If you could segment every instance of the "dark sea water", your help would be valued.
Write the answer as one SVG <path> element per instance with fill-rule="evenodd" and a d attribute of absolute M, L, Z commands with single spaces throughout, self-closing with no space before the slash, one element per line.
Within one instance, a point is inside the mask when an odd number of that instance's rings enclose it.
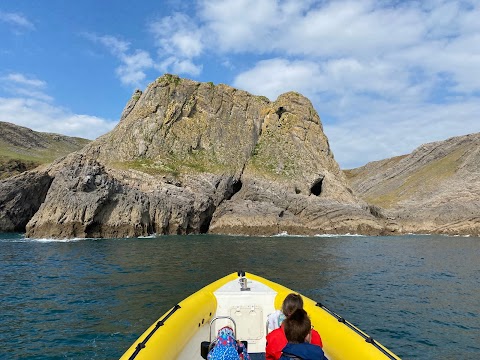
<path fill-rule="evenodd" d="M 480 359 L 480 238 L 433 236 L 369 237 L 350 236 L 326 237 L 243 237 L 202 235 L 196 236 L 165 236 L 152 238 L 57 241 L 24 239 L 21 234 L 0 234 L 0 359 L 117 359 L 143 331 L 168 309 L 205 285 L 232 272 L 242 269 L 278 282 L 322 303 L 356 325 L 404 359 Z"/>

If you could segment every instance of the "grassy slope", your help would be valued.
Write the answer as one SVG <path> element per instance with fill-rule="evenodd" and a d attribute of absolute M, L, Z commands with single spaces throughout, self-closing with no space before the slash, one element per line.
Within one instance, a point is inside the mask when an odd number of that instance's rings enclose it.
<path fill-rule="evenodd" d="M 58 158 L 80 149 L 90 142 L 91 140 L 48 133 L 44 133 L 36 132 L 26 128 L 7 123 L 0 122 L 0 179 L 15 175 L 21 172 L 32 169 L 39 165 L 50 163 Z"/>
<path fill-rule="evenodd" d="M 373 189 L 367 193 L 359 195 L 367 202 L 381 207 L 388 208 L 395 206 L 398 202 L 421 196 L 427 196 L 433 192 L 446 180 L 456 175 L 458 169 L 462 162 L 462 158 L 468 150 L 468 145 L 464 145 L 458 147 L 450 153 L 425 164 L 418 166 L 414 166 L 410 169 L 393 178 L 386 178 Z M 386 172 L 406 156 L 394 157 L 396 158 L 387 159 L 358 168 L 344 171 L 350 184 L 355 188 L 355 183 L 372 177 L 376 174 Z"/>

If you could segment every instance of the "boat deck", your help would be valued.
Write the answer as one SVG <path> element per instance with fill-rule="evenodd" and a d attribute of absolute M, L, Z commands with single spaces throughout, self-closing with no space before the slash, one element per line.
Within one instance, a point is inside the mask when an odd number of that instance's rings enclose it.
<path fill-rule="evenodd" d="M 228 316 L 234 319 L 236 325 L 237 339 L 248 341 L 248 351 L 254 353 L 261 353 L 265 351 L 266 341 L 266 330 L 267 316 L 275 311 L 274 303 L 277 292 L 264 284 L 248 278 L 247 286 L 248 290 L 241 290 L 238 279 L 226 284 L 214 292 L 218 303 L 216 316 Z M 229 320 L 219 319 L 212 330 L 215 335 L 219 329 L 229 324 Z"/>
<path fill-rule="evenodd" d="M 184 349 L 178 358 L 180 360 L 202 359 L 199 355 L 200 345 L 202 341 L 210 341 L 214 339 L 219 329 L 225 326 L 229 326 L 235 327 L 236 335 L 237 340 L 248 341 L 248 350 L 251 360 L 265 360 L 266 332 L 267 315 L 275 311 L 274 303 L 277 292 L 273 290 L 269 287 L 257 281 L 249 279 L 246 285 L 247 289 L 242 290 L 238 279 L 235 279 L 218 288 L 213 293 L 217 301 L 217 306 L 216 311 L 212 318 L 219 318 L 213 321 L 211 325 L 207 323 L 202 326 Z M 224 317 L 228 317 L 234 320 L 236 326 L 233 326 L 232 321 Z"/>

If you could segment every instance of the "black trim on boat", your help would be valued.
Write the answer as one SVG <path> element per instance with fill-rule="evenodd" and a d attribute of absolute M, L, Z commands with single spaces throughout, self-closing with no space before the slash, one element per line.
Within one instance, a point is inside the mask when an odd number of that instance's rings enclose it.
<path fill-rule="evenodd" d="M 175 312 L 179 309 L 181 308 L 181 306 L 177 304 L 172 308 L 168 314 L 166 314 L 164 318 L 158 321 L 155 327 L 145 338 L 142 342 L 138 343 L 134 352 L 129 358 L 129 360 L 133 360 L 143 348 L 145 348 L 148 341 L 159 328 L 164 325 L 165 321 Z"/>
<path fill-rule="evenodd" d="M 366 342 L 371 344 L 379 350 L 390 359 L 394 360 L 398 359 L 397 358 L 393 356 L 388 352 L 371 337 L 367 335 L 358 329 L 352 324 L 339 315 L 329 309 L 319 302 L 318 301 L 315 305 L 323 309 L 333 316 L 340 322 L 344 324 L 351 329 L 364 338 Z"/>

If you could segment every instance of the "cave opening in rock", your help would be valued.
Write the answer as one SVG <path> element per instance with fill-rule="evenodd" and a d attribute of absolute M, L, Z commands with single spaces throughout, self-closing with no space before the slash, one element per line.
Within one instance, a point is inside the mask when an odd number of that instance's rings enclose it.
<path fill-rule="evenodd" d="M 230 200 L 234 195 L 240 191 L 243 185 L 241 180 L 239 179 L 232 183 L 229 190 L 230 190 L 225 199 L 228 200 Z"/>
<path fill-rule="evenodd" d="M 201 234 L 205 234 L 208 233 L 208 232 L 212 218 L 214 216 L 210 215 L 203 219 L 203 220 L 200 225 L 200 229 L 199 230 Z"/>
<path fill-rule="evenodd" d="M 313 184 L 310 190 L 313 195 L 318 196 L 321 194 L 322 190 L 323 178 L 319 178 L 321 179 L 317 179 Z"/>
<path fill-rule="evenodd" d="M 278 116 L 280 118 L 284 112 L 285 113 L 287 110 L 283 107 L 282 106 L 278 108 L 276 112 L 276 113 Z"/>

